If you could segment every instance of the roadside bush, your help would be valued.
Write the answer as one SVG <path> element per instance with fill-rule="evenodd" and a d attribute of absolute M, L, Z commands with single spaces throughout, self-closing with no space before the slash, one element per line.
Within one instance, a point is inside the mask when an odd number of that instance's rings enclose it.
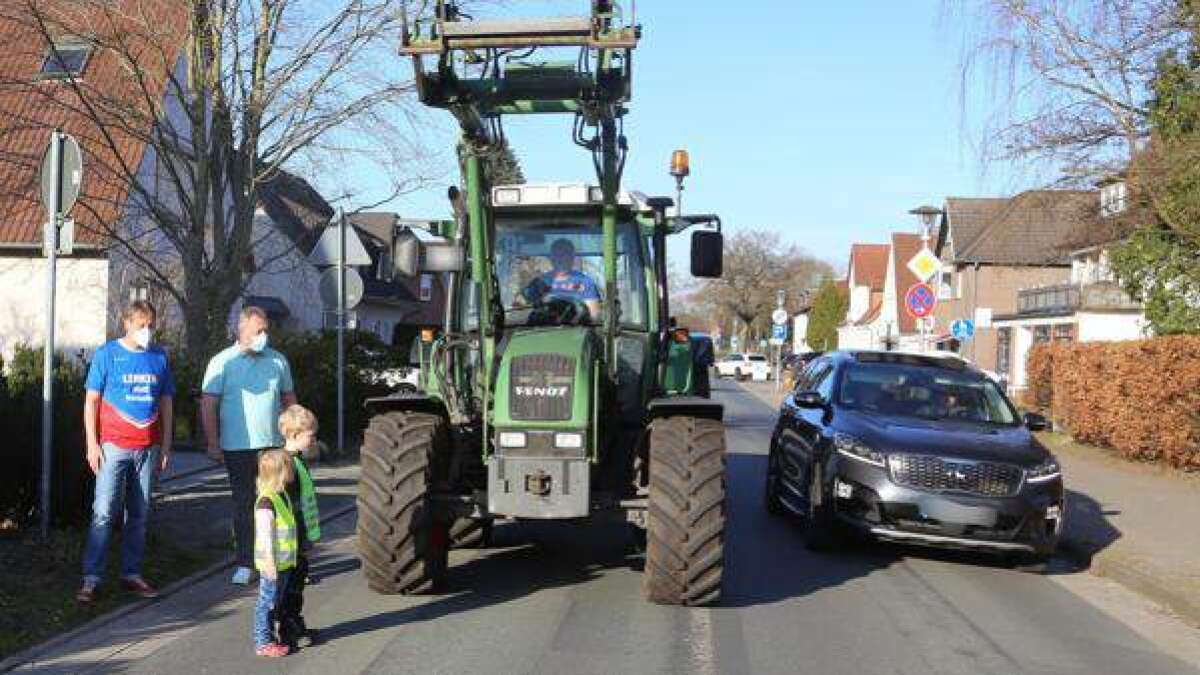
<path fill-rule="evenodd" d="M 1169 336 L 1136 341 L 1039 345 L 1032 350 L 1027 363 L 1028 389 L 1025 403 L 1047 413 L 1080 441 L 1113 448 L 1130 460 L 1162 462 L 1187 470 L 1200 470 L 1200 336 Z"/>
<path fill-rule="evenodd" d="M 292 368 L 298 400 L 303 405 L 312 409 L 319 421 L 318 437 L 332 448 L 336 445 L 337 428 L 336 331 L 324 331 L 320 333 L 285 335 L 275 339 L 273 347 L 286 355 Z M 377 381 L 373 373 L 403 367 L 407 362 L 407 350 L 394 349 L 372 333 L 349 330 L 346 334 L 345 425 L 348 446 L 355 447 L 367 423 L 367 414 L 362 402 L 367 398 L 386 395 L 392 388 Z"/>
<path fill-rule="evenodd" d="M 7 373 L 0 378 L 0 439 L 0 461 L 5 469 L 0 474 L 0 521 L 9 520 L 21 528 L 36 520 L 41 470 L 42 370 L 43 350 L 18 345 Z M 53 519 L 57 525 L 77 525 L 86 521 L 91 493 L 92 477 L 85 460 L 85 446 L 82 429 L 85 369 L 81 365 L 57 355 L 55 359 L 53 453 L 51 494 Z"/>

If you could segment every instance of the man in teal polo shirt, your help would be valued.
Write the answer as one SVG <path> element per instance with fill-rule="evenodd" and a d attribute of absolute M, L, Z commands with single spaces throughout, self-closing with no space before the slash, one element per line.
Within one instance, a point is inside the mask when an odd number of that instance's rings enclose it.
<path fill-rule="evenodd" d="M 284 442 L 278 431 L 278 418 L 281 410 L 297 403 L 291 371 L 286 356 L 267 346 L 268 320 L 264 310 L 248 305 L 240 313 L 237 342 L 211 359 L 204 374 L 202 407 L 209 457 L 225 464 L 229 478 L 234 511 L 233 524 L 236 546 L 236 567 L 232 582 L 244 585 L 253 582 L 253 552 L 254 538 L 252 514 L 254 506 L 259 452 L 266 449 L 282 447 Z"/>

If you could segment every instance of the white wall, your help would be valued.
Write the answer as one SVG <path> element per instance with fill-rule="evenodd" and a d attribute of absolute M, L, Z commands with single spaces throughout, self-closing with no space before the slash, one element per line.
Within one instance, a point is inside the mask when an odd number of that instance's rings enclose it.
<path fill-rule="evenodd" d="M 812 351 L 806 341 L 809 315 L 806 313 L 796 315 L 793 319 L 793 343 L 792 348 L 794 353 L 802 353 Z"/>
<path fill-rule="evenodd" d="M 56 349 L 73 356 L 79 349 L 86 349 L 89 353 L 105 341 L 106 337 L 109 261 L 101 259 L 59 258 L 57 267 Z M 6 362 L 12 357 L 14 345 L 20 343 L 38 346 L 45 344 L 46 260 L 41 258 L 0 257 L 0 351 Z"/>
<path fill-rule="evenodd" d="M 321 330 L 323 308 L 318 289 L 320 271 L 307 262 L 306 256 L 297 249 L 291 239 L 278 230 L 270 219 L 261 209 L 255 213 L 254 240 L 259 242 L 255 249 L 255 258 L 259 268 L 247 285 L 245 295 L 271 296 L 279 299 L 286 304 L 291 314 L 282 327 L 289 332 L 305 332 Z M 236 317 L 242 306 L 239 302 L 234 308 L 231 320 L 231 328 L 236 325 Z"/>
<path fill-rule="evenodd" d="M 1147 337 L 1149 333 L 1149 326 L 1143 314 L 1123 313 L 1100 313 L 1078 312 L 1077 317 L 1077 339 L 1081 342 L 1131 340 Z"/>
<path fill-rule="evenodd" d="M 871 291 L 869 286 L 861 285 L 863 286 L 851 286 L 850 291 L 849 304 L 845 321 L 854 322 L 862 318 L 868 310 L 870 305 L 870 301 Z"/>

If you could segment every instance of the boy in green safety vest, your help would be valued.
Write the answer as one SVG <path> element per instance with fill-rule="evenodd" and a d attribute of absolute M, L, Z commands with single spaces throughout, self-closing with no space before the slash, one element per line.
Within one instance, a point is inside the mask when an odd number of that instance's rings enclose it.
<path fill-rule="evenodd" d="M 314 447 L 317 428 L 317 420 L 311 411 L 299 405 L 291 405 L 279 417 L 279 429 L 285 441 L 285 450 L 290 458 L 295 478 L 287 487 L 287 492 L 298 511 L 297 526 L 299 545 L 297 564 L 283 592 L 280 619 L 280 637 L 282 642 L 294 650 L 304 641 L 306 646 L 312 644 L 315 633 L 308 628 L 302 615 L 304 590 L 308 581 L 309 567 L 309 553 L 314 542 L 320 539 L 320 521 L 314 485 L 304 457 Z"/>
<path fill-rule="evenodd" d="M 255 566 L 259 572 L 259 589 L 254 616 L 253 636 L 256 655 L 273 658 L 285 656 L 292 650 L 277 638 L 275 624 L 280 614 L 283 592 L 295 570 L 299 547 L 297 532 L 297 522 L 291 500 L 287 494 L 287 484 L 293 480 L 293 464 L 285 451 L 269 450 L 262 453 L 258 459 L 257 494 L 254 509 L 255 538 L 254 555 Z"/>

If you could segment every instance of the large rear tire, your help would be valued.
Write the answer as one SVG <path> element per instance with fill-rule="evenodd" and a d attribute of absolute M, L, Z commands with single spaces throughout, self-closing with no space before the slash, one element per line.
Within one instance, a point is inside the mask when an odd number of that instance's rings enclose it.
<path fill-rule="evenodd" d="M 445 448 L 445 430 L 440 416 L 420 413 L 390 412 L 372 418 L 366 431 L 361 456 L 362 465 L 358 499 L 358 545 L 364 574 L 371 589 L 383 594 L 431 592 L 441 584 L 446 571 L 448 554 L 448 527 L 435 511 L 430 493 L 436 481 L 438 450 Z"/>
<path fill-rule="evenodd" d="M 721 595 L 724 559 L 725 493 L 725 434 L 721 421 L 680 416 L 655 419 L 650 428 L 650 477 L 644 591 L 647 599 L 658 604 L 697 606 L 716 603 Z"/>

